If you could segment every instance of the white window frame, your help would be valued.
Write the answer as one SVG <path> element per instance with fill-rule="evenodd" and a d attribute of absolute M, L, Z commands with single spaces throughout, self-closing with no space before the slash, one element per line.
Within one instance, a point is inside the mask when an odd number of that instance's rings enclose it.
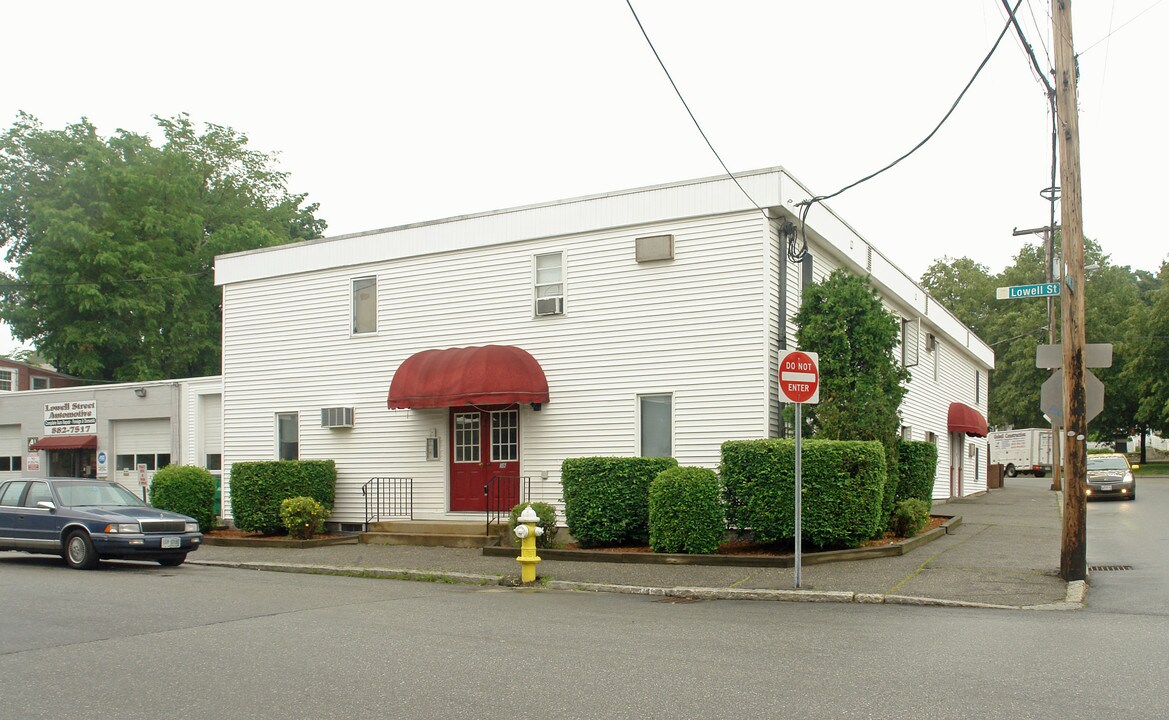
<path fill-rule="evenodd" d="M 299 412 L 277 412 L 274 417 L 274 431 L 275 445 L 274 452 L 276 460 L 299 460 Z M 296 432 L 296 441 L 295 439 L 296 451 L 294 457 L 283 457 L 283 440 L 281 436 L 282 419 L 291 418 L 292 427 Z"/>
<path fill-rule="evenodd" d="M 554 314 L 564 314 L 567 290 L 566 253 L 562 250 L 549 251 L 532 255 L 532 308 L 533 316 L 544 316 L 548 314 L 537 314 L 537 305 L 540 300 L 546 300 L 556 298 L 560 298 L 560 312 Z M 541 258 L 559 257 L 557 278 L 542 277 L 541 272 L 554 269 L 549 267 L 541 267 Z"/>
<path fill-rule="evenodd" d="M 636 439 L 637 455 L 641 457 L 646 456 L 645 452 L 643 412 L 643 402 L 649 398 L 669 398 L 669 454 L 661 457 L 673 457 L 675 452 L 675 396 L 673 392 L 647 392 L 637 394 L 635 399 L 636 429 Z"/>
<path fill-rule="evenodd" d="M 14 392 L 18 390 L 19 370 L 15 368 L 0 368 L 0 392 Z"/>
<path fill-rule="evenodd" d="M 376 334 L 378 330 L 378 276 L 363 276 L 351 279 L 351 324 L 350 328 L 352 336 L 363 336 Z M 367 309 L 370 315 L 369 319 L 372 323 L 372 328 L 365 329 L 359 326 L 359 321 L 365 320 L 364 316 L 359 316 L 359 292 L 363 291 L 370 287 L 372 287 L 372 307 Z M 359 283 L 363 284 L 361 288 L 357 287 Z"/>

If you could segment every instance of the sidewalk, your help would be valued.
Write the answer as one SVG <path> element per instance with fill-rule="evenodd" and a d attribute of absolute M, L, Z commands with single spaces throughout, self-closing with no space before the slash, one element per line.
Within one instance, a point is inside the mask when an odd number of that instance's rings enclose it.
<path fill-rule="evenodd" d="M 543 560 L 536 570 L 549 589 L 619 592 L 680 597 L 836 602 L 887 603 L 1039 609 L 1075 609 L 1082 606 L 1084 583 L 1065 583 L 1059 576 L 1061 524 L 1059 505 L 1063 494 L 1050 491 L 1047 479 L 1013 478 L 1006 487 L 970 498 L 934 504 L 935 513 L 960 515 L 963 521 L 947 535 L 900 556 L 803 566 L 801 589 L 795 590 L 793 568 L 716 567 L 687 565 L 663 565 Z M 206 546 L 190 556 L 188 563 L 278 571 L 340 574 L 487 584 L 518 582 L 519 566 L 514 558 L 484 556 L 479 549 L 343 544 L 304 549 Z"/>

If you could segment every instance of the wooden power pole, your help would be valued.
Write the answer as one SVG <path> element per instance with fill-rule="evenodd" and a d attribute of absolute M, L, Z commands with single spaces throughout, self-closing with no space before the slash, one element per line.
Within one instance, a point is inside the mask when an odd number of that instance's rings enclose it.
<path fill-rule="evenodd" d="M 1064 425 L 1066 432 L 1064 475 L 1065 502 L 1061 549 L 1061 576 L 1065 581 L 1086 580 L 1086 425 L 1084 296 L 1085 282 L 1077 98 L 1077 70 L 1072 31 L 1071 0 L 1052 0 L 1053 38 L 1055 49 L 1055 79 L 1060 167 L 1062 238 L 1064 273 L 1061 294 L 1064 393 Z M 1054 439 L 1053 450 L 1059 447 L 1058 439 Z"/>

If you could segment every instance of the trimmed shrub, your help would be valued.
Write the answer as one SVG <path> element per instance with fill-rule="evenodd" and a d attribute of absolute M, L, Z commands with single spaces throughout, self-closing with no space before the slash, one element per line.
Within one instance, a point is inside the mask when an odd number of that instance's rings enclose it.
<path fill-rule="evenodd" d="M 530 504 L 537 515 L 539 519 L 538 525 L 544 529 L 544 534 L 536 536 L 536 545 L 540 548 L 546 548 L 553 547 L 558 530 L 556 522 L 556 509 L 552 505 L 542 502 L 533 502 L 531 503 L 521 503 L 512 508 L 509 517 L 509 530 L 508 535 L 511 539 L 513 545 L 518 546 L 521 541 L 514 534 L 514 530 L 519 523 L 518 518 L 525 508 Z"/>
<path fill-rule="evenodd" d="M 194 466 L 169 465 L 159 469 L 154 475 L 150 489 L 150 500 L 153 507 L 186 515 L 198 521 L 201 531 L 208 531 L 214 527 L 218 509 L 215 503 L 216 483 L 214 478 L 208 470 Z"/>
<path fill-rule="evenodd" d="M 661 472 L 678 464 L 673 458 L 609 457 L 566 458 L 562 464 L 562 485 L 568 530 L 582 548 L 628 544 L 646 544 L 648 540 L 648 491 L 650 483 Z"/>
<path fill-rule="evenodd" d="M 299 539 L 309 539 L 323 530 L 325 520 L 329 516 L 331 510 L 312 498 L 300 496 L 283 500 L 280 507 L 280 517 L 290 536 Z"/>
<path fill-rule="evenodd" d="M 874 441 L 839 441 L 810 439 L 802 442 L 802 534 L 804 540 L 820 548 L 855 547 L 885 529 L 887 517 L 882 512 L 883 493 L 886 480 L 885 450 L 881 443 Z M 794 505 L 795 455 L 793 439 L 746 440 L 723 443 L 721 470 L 729 526 L 750 530 L 758 542 L 765 543 L 794 539 Z"/>
<path fill-rule="evenodd" d="M 649 544 L 654 552 L 709 554 L 717 551 L 725 531 L 725 520 L 721 497 L 721 485 L 717 475 L 709 469 L 698 467 L 675 467 L 663 471 L 651 483 L 649 489 Z"/>
<path fill-rule="evenodd" d="M 896 501 L 914 498 L 924 501 L 927 505 L 927 513 L 932 504 L 932 497 L 937 471 L 937 446 L 933 443 L 921 441 L 908 441 L 902 440 L 899 444 L 899 456 L 898 465 L 899 481 L 896 494 Z"/>
<path fill-rule="evenodd" d="M 929 504 L 915 497 L 898 502 L 890 519 L 890 530 L 898 536 L 907 538 L 915 536 L 925 527 L 929 520 Z"/>
<path fill-rule="evenodd" d="M 334 499 L 337 468 L 332 460 L 240 462 L 232 465 L 229 485 L 233 522 L 241 530 L 279 535 L 285 528 L 280 516 L 281 502 L 286 499 L 303 496 L 312 498 L 331 510 Z"/>

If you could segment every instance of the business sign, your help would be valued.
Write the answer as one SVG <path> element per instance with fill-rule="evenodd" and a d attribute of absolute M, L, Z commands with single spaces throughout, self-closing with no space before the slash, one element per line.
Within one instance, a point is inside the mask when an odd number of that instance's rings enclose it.
<path fill-rule="evenodd" d="M 109 474 L 108 455 L 105 451 L 98 451 L 96 458 L 97 462 L 96 475 L 99 479 L 107 479 Z"/>
<path fill-rule="evenodd" d="M 96 399 L 85 401 L 69 401 L 57 403 L 49 403 L 44 405 L 44 426 L 43 435 L 47 436 L 78 435 L 95 435 L 97 431 L 97 424 Z"/>
<path fill-rule="evenodd" d="M 1028 285 L 1001 287 L 996 289 L 996 299 L 1010 299 L 1044 297 L 1054 297 L 1060 295 L 1060 283 L 1054 282 L 1052 283 L 1043 283 Z"/>

